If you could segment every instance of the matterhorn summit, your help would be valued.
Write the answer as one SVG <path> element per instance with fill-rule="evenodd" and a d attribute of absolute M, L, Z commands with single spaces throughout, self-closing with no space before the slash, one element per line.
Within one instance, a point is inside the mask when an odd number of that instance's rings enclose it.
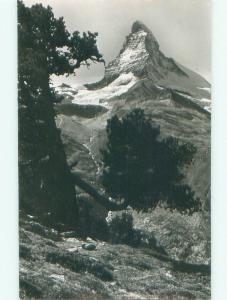
<path fill-rule="evenodd" d="M 171 94 L 175 95 L 174 99 L 184 105 L 191 105 L 198 110 L 202 109 L 209 112 L 211 107 L 210 94 L 210 84 L 200 75 L 188 69 L 177 62 L 173 58 L 169 58 L 162 53 L 158 42 L 150 29 L 145 26 L 142 22 L 137 21 L 132 24 L 131 32 L 126 38 L 122 48 L 116 58 L 111 61 L 105 68 L 105 73 L 102 80 L 93 84 L 88 84 L 77 92 L 72 103 L 79 104 L 101 105 L 106 107 L 110 107 L 111 100 L 121 97 L 133 99 L 136 97 L 142 100 L 142 97 L 157 99 L 161 99 L 168 95 L 172 98 Z"/>
<path fill-rule="evenodd" d="M 156 89 L 161 87 L 163 89 L 170 89 L 182 93 L 187 97 L 191 97 L 189 100 L 196 102 L 203 108 L 209 111 L 210 109 L 210 84 L 200 75 L 183 66 L 173 59 L 166 56 L 160 49 L 159 43 L 150 29 L 140 21 L 137 21 L 132 24 L 131 32 L 126 38 L 122 48 L 116 58 L 113 59 L 105 68 L 105 73 L 103 79 L 99 82 L 92 84 L 88 84 L 86 87 L 90 90 L 94 90 L 101 89 L 108 86 L 114 82 L 119 77 L 124 78 L 130 74 L 131 79 L 133 74 L 133 82 L 136 83 L 137 87 L 146 84 L 154 95 Z"/>
<path fill-rule="evenodd" d="M 160 51 L 158 42 L 150 30 L 140 21 L 135 21 L 132 26 L 131 33 L 127 37 L 122 49 L 117 57 L 112 61 L 108 65 L 106 69 L 105 76 L 107 81 L 112 79 L 118 76 L 122 73 L 133 72 L 136 76 L 141 77 L 148 76 L 151 80 L 156 81 L 166 77 L 169 72 L 174 72 L 180 76 L 188 76 L 173 60 L 168 58 Z"/>

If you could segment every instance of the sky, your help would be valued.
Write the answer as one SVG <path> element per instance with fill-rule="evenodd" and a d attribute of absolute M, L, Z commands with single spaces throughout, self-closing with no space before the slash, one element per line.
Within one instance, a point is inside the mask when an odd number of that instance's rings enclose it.
<path fill-rule="evenodd" d="M 25 0 L 24 3 L 29 6 L 36 3 L 40 3 L 51 6 L 56 17 L 63 16 L 68 30 L 72 32 L 76 30 L 81 31 L 99 32 L 97 43 L 99 49 L 107 63 L 116 57 L 122 47 L 126 36 L 130 33 L 133 22 L 139 20 L 149 27 L 158 41 L 162 52 L 167 56 L 173 58 L 181 64 L 199 73 L 209 81 L 211 81 L 211 0 Z M 62 77 L 53 77 L 55 84 L 63 82 L 74 84 L 81 84 L 100 80 L 104 74 L 104 66 L 101 64 L 95 64 L 88 70 L 84 67 L 79 69 L 76 73 L 76 76 Z"/>

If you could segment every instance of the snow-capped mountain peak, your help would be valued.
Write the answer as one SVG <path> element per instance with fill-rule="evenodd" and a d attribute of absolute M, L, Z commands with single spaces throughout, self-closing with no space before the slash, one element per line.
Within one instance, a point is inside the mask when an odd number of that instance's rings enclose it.
<path fill-rule="evenodd" d="M 132 72 L 136 76 L 140 77 L 149 76 L 153 81 L 157 81 L 167 76 L 169 72 L 174 72 L 180 76 L 187 76 L 187 74 L 175 63 L 173 59 L 168 58 L 160 51 L 158 42 L 151 31 L 140 21 L 135 21 L 132 26 L 131 33 L 127 36 L 124 44 L 118 56 L 107 65 L 105 72 L 105 78 L 107 82 L 112 81 L 122 73 Z"/>

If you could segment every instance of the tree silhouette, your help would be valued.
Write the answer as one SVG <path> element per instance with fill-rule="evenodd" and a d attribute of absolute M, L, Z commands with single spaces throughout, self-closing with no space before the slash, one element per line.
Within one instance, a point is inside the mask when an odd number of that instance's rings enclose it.
<path fill-rule="evenodd" d="M 59 132 L 55 124 L 55 115 L 53 105 L 55 98 L 54 92 L 50 87 L 50 76 L 54 74 L 59 75 L 72 73 L 84 63 L 95 62 L 103 62 L 102 56 L 97 49 L 96 41 L 97 33 L 85 33 L 81 36 L 79 32 L 69 33 L 66 28 L 63 18 L 55 18 L 50 5 L 46 8 L 39 4 L 34 5 L 30 8 L 25 6 L 22 1 L 18 1 L 18 91 L 19 113 L 19 172 L 20 194 L 20 208 L 33 213 L 39 214 L 48 213 L 54 222 L 63 222 L 75 227 L 77 220 L 78 209 L 74 185 L 66 162 L 66 158 Z"/>
<path fill-rule="evenodd" d="M 103 184 L 112 197 L 125 199 L 125 204 L 138 209 L 154 208 L 161 200 L 169 207 L 176 208 L 182 211 L 186 210 L 193 211 L 198 209 L 199 205 L 198 199 L 194 199 L 194 194 L 187 185 L 182 184 L 183 176 L 180 168 L 190 163 L 196 150 L 190 143 L 182 144 L 176 138 L 170 137 L 163 140 L 160 139 L 160 128 L 156 126 L 146 117 L 143 110 L 139 109 L 134 109 L 120 120 L 115 114 L 107 123 L 107 134 L 108 140 L 106 149 L 102 151 L 104 165 L 104 169 L 102 178 Z"/>

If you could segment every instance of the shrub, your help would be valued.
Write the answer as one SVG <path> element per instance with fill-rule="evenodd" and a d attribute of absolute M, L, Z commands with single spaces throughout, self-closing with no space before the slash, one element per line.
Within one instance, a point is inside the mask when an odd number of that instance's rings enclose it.
<path fill-rule="evenodd" d="M 112 243 L 124 243 L 128 244 L 132 242 L 134 233 L 133 230 L 133 218 L 130 212 L 126 211 L 114 212 L 110 211 L 106 219 L 109 233 L 109 237 Z"/>
<path fill-rule="evenodd" d="M 189 143 L 183 143 L 173 137 L 169 137 L 161 140 L 160 135 L 160 128 L 147 118 L 143 110 L 139 109 L 134 109 L 120 120 L 117 116 L 113 116 L 107 123 L 107 149 L 102 151 L 104 165 L 104 169 L 102 178 L 103 184 L 113 198 L 123 198 L 126 205 L 130 205 L 134 208 L 139 209 L 143 209 L 154 208 L 162 198 L 171 208 L 179 208 L 180 211 L 187 210 L 198 210 L 198 200 L 194 198 L 194 195 L 189 186 L 181 184 L 184 177 L 181 171 L 182 167 L 191 163 L 193 156 L 196 151 L 195 147 Z"/>

